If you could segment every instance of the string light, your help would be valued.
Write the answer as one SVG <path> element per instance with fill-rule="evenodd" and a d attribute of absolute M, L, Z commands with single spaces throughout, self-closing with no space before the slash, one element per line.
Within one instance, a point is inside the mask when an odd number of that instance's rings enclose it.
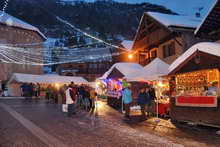
<path fill-rule="evenodd" d="M 29 54 L 27 54 L 28 52 L 25 53 L 25 54 L 22 52 L 17 52 L 13 50 L 7 49 L 7 50 L 0 48 L 0 51 L 1 55 L 5 58 L 1 59 L 1 60 L 6 63 L 26 64 L 35 65 L 50 65 L 67 63 L 76 62 L 84 62 L 85 60 L 89 60 L 93 61 L 94 60 L 101 59 L 109 57 L 118 56 L 121 54 L 125 53 L 126 52 L 108 54 L 98 55 L 94 55 L 86 56 L 86 57 L 82 55 L 78 56 L 79 55 L 71 56 L 67 56 L 59 57 L 59 61 L 54 61 L 50 58 L 52 57 L 47 57 L 51 59 L 47 59 L 41 57 L 43 56 L 35 56 L 33 59 L 33 56 Z"/>
<path fill-rule="evenodd" d="M 0 18 L 3 16 L 8 5 L 9 0 L 5 0 L 4 5 L 2 9 L 2 15 L 1 13 Z"/>
<path fill-rule="evenodd" d="M 79 32 L 86 36 L 98 41 L 103 43 L 114 48 L 117 48 L 122 50 L 129 51 L 127 49 L 120 47 L 116 45 L 111 44 L 101 39 L 91 35 L 87 33 L 76 27 L 72 24 L 67 21 L 60 18 L 61 17 L 56 16 L 56 19 L 65 24 L 69 26 Z"/>
<path fill-rule="evenodd" d="M 91 35 L 87 33 L 76 27 L 67 21 L 62 19 L 59 17 L 54 15 L 58 21 L 59 21 L 69 26 L 78 32 L 82 33 L 83 35 L 98 41 L 94 43 L 77 45 L 69 47 L 53 47 L 53 49 L 47 48 L 41 48 L 39 47 L 33 48 L 33 46 L 41 45 L 45 45 L 44 41 L 39 43 L 21 44 L 0 44 L 0 55 L 4 58 L 0 61 L 7 63 L 25 64 L 38 65 L 50 65 L 68 63 L 74 62 L 93 61 L 98 59 L 102 59 L 102 60 L 109 57 L 118 56 L 128 51 L 127 49 L 119 47 L 119 46 L 109 43 L 101 39 Z M 123 50 L 125 52 L 97 55 L 79 55 L 80 53 L 87 52 L 89 51 L 85 50 L 79 49 L 80 46 L 87 46 L 101 44 L 99 43 L 115 48 Z M 90 51 L 99 51 L 108 49 L 110 50 L 111 49 L 106 47 L 104 48 L 95 48 Z M 9 0 L 6 0 L 3 8 L 3 12 L 4 14 L 6 8 L 7 8 Z M 25 48 L 19 47 L 15 47 L 18 46 L 25 46 Z M 59 61 L 54 61 L 54 60 L 58 60 Z M 51 54 L 55 54 L 55 56 L 53 55 Z"/>

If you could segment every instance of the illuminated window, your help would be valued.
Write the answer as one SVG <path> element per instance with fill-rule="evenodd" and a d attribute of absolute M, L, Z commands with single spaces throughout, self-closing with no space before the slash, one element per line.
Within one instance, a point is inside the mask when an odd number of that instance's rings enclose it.
<path fill-rule="evenodd" d="M 173 42 L 169 44 L 163 46 L 163 56 L 164 58 L 175 55 L 175 43 Z"/>
<path fill-rule="evenodd" d="M 157 50 L 155 50 L 151 52 L 151 58 L 153 58 L 153 59 L 157 57 Z"/>

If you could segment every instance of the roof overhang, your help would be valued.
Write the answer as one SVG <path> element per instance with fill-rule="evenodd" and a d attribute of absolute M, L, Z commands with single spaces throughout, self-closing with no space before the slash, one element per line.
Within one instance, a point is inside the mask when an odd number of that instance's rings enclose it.
<path fill-rule="evenodd" d="M 217 68 L 220 69 L 220 57 L 216 55 L 213 55 L 213 54 L 198 50 L 197 50 L 187 58 L 181 62 L 181 63 L 171 70 L 169 71 L 169 75 L 172 75 L 181 73 L 190 72 L 198 70 L 207 69 Z"/>
<path fill-rule="evenodd" d="M 195 31 L 196 32 L 194 32 L 196 36 L 202 38 L 215 40 L 220 39 L 220 29 L 219 31 L 220 25 L 220 0 L 215 0 L 215 1 L 212 6 L 209 10 L 207 14 L 202 21 Z"/>

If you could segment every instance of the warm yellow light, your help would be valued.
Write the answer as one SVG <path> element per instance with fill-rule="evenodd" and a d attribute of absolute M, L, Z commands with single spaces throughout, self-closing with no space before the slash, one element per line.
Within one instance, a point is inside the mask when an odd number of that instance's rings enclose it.
<path fill-rule="evenodd" d="M 130 59 L 134 58 L 133 57 L 133 54 L 129 54 L 128 57 Z"/>
<path fill-rule="evenodd" d="M 96 101 L 95 105 L 96 103 L 96 108 L 100 109 L 104 108 L 104 104 L 102 102 L 98 101 Z"/>
<path fill-rule="evenodd" d="M 160 87 L 164 87 L 164 84 L 162 82 L 158 82 L 157 86 L 158 85 Z"/>
<path fill-rule="evenodd" d="M 96 82 L 96 87 L 98 88 L 100 86 L 101 82 L 99 81 Z"/>
<path fill-rule="evenodd" d="M 59 88 L 60 85 L 57 83 L 55 84 L 56 88 Z"/>

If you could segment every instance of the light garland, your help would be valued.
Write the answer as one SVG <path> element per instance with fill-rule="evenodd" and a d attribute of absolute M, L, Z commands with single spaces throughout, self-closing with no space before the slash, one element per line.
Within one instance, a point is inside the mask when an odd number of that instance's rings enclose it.
<path fill-rule="evenodd" d="M 60 18 L 61 17 L 56 16 L 56 19 L 61 22 L 69 26 L 79 32 L 86 36 L 98 41 L 103 43 L 114 48 L 117 48 L 125 51 L 129 51 L 128 50 L 119 46 L 112 44 L 109 43 L 101 39 L 91 35 L 87 33 L 76 27 L 72 24 L 67 21 Z"/>
<path fill-rule="evenodd" d="M 8 5 L 9 0 L 5 0 L 4 5 L 2 9 L 2 15 L 1 13 L 0 18 L 3 16 Z"/>
<path fill-rule="evenodd" d="M 109 60 L 111 59 L 104 59 L 108 57 L 118 56 L 129 51 L 126 49 L 118 46 L 107 42 L 101 39 L 91 35 L 87 33 L 76 27 L 67 21 L 62 19 L 59 17 L 54 15 L 58 21 L 65 24 L 69 26 L 78 32 L 82 33 L 82 35 L 86 36 L 93 39 L 97 41 L 98 42 L 88 44 L 84 44 L 67 47 L 53 47 L 52 49 L 44 48 L 33 48 L 33 46 L 42 45 L 44 45 L 44 42 L 37 43 L 23 44 L 0 44 L 0 55 L 4 58 L 0 61 L 7 63 L 25 64 L 36 65 L 50 65 L 68 63 L 74 62 L 93 61 L 98 59 L 102 59 Z M 86 46 L 95 45 L 99 44 L 102 43 L 108 46 L 119 49 L 123 50 L 123 52 L 118 53 L 114 53 L 99 55 L 89 55 L 87 56 L 78 54 L 87 52 L 88 53 L 88 50 L 80 50 L 79 47 Z M 5 3 L 3 8 L 3 12 L 4 14 L 6 8 L 7 8 L 9 0 L 5 0 Z M 100 51 L 104 49 L 108 49 L 105 47 L 103 48 L 95 48 L 89 51 Z M 25 48 L 17 47 L 15 46 L 26 46 Z M 31 46 L 29 47 L 27 49 L 27 46 Z M 59 61 L 54 61 L 54 60 L 58 60 Z"/>
<path fill-rule="evenodd" d="M 9 63 L 23 64 L 36 65 L 48 65 L 61 64 L 75 62 L 84 62 L 85 60 L 90 61 L 101 59 L 102 60 L 109 57 L 118 56 L 121 54 L 125 53 L 126 52 L 108 54 L 98 55 L 93 55 L 87 56 L 74 54 L 76 55 L 74 57 L 71 53 L 69 56 L 67 55 L 62 56 L 62 55 L 58 57 L 58 61 L 54 61 L 51 56 L 45 56 L 43 57 L 42 55 L 36 56 L 36 54 L 31 54 L 32 52 L 27 51 L 24 53 L 23 51 L 17 50 L 10 50 L 10 48 L 6 49 L 0 47 L 0 55 L 3 56 L 2 62 Z M 48 57 L 49 59 L 46 58 Z"/>

